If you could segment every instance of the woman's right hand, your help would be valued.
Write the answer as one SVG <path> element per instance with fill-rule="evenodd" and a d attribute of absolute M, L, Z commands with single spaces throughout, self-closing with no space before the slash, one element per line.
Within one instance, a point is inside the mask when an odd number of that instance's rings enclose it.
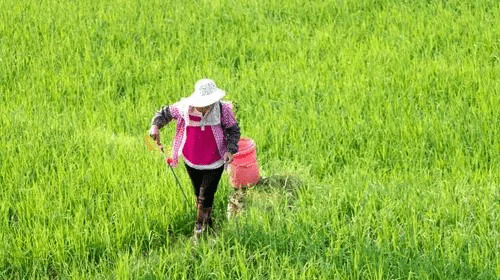
<path fill-rule="evenodd" d="M 174 162 L 173 158 L 167 157 L 165 159 L 165 163 L 171 167 L 174 168 L 178 165 L 176 164 L 178 163 Z"/>

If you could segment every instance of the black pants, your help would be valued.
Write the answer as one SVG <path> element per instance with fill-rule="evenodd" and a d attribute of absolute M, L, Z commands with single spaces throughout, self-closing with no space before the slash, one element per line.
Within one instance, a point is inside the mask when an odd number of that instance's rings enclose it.
<path fill-rule="evenodd" d="M 185 165 L 190 178 L 192 182 L 198 205 L 203 208 L 208 208 L 212 207 L 213 202 L 215 194 L 217 190 L 218 185 L 225 166 L 216 169 L 208 170 L 201 170 L 195 169 L 187 165 Z"/>

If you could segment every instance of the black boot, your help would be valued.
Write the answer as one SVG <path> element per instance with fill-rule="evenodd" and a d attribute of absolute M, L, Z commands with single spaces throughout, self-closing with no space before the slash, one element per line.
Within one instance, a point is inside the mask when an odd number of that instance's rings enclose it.
<path fill-rule="evenodd" d="M 199 206 L 202 204 L 198 204 L 198 210 L 197 219 L 194 231 L 195 235 L 199 235 L 204 232 L 208 225 L 210 228 L 212 225 L 211 213 L 212 207 L 208 207 L 204 208 Z"/>

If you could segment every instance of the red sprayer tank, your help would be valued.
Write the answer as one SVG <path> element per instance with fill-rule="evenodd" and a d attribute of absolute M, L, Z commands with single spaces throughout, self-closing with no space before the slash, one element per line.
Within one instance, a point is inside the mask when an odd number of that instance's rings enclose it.
<path fill-rule="evenodd" d="M 235 189 L 240 189 L 257 184 L 260 179 L 260 173 L 256 155 L 256 148 L 255 141 L 249 138 L 241 138 L 238 143 L 238 152 L 233 155 L 233 160 L 229 167 L 230 182 Z"/>

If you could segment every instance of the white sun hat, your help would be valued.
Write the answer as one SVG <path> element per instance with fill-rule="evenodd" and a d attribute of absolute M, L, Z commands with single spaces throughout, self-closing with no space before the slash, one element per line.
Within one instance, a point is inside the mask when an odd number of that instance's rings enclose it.
<path fill-rule="evenodd" d="M 191 106 L 198 107 L 205 107 L 210 105 L 220 100 L 226 94 L 223 90 L 218 88 L 213 80 L 209 79 L 201 79 L 196 83 L 194 87 L 194 91 L 191 96 L 190 96 L 184 101 Z"/>

